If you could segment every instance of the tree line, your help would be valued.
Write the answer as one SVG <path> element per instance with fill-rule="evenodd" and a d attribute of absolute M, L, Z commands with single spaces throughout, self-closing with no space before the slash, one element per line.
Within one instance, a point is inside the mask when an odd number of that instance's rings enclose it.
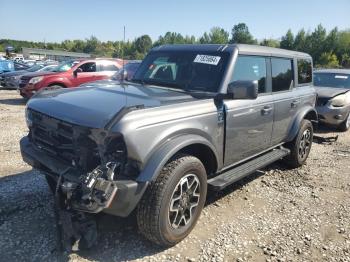
<path fill-rule="evenodd" d="M 318 67 L 339 67 L 350 68 L 350 29 L 346 30 L 339 30 L 335 28 L 328 32 L 320 23 L 313 31 L 305 31 L 303 28 L 294 35 L 292 31 L 288 30 L 285 35 L 278 39 L 269 39 L 257 40 L 250 32 L 248 26 L 244 23 L 240 23 L 233 26 L 231 33 L 220 27 L 213 27 L 209 32 L 205 32 L 201 37 L 189 36 L 174 32 L 168 32 L 161 36 L 154 42 L 149 35 L 143 35 L 131 41 L 108 41 L 104 42 L 99 40 L 94 36 L 84 40 L 65 40 L 60 43 L 53 43 L 22 41 L 7 39 L 0 39 L 0 50 L 4 50 L 8 46 L 14 47 L 14 52 L 21 52 L 21 47 L 42 48 L 53 50 L 60 50 L 89 53 L 96 57 L 124 57 L 127 59 L 143 59 L 149 50 L 153 47 L 165 44 L 193 44 L 197 43 L 206 44 L 224 44 L 231 43 L 258 44 L 264 46 L 277 47 L 309 53 L 314 58 L 314 64 Z"/>

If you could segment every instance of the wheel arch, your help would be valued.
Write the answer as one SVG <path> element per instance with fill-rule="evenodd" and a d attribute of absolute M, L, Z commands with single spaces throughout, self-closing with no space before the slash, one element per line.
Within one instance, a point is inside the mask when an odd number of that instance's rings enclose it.
<path fill-rule="evenodd" d="M 203 164 L 205 168 L 208 175 L 212 173 L 216 172 L 219 163 L 218 160 L 219 158 L 214 146 L 207 140 L 203 137 L 196 135 L 184 135 L 172 139 L 163 145 L 156 151 L 152 155 L 148 161 L 145 165 L 137 179 L 137 181 L 142 182 L 147 182 L 156 179 L 160 172 L 167 162 L 175 156 L 179 154 L 186 154 L 194 156 L 198 158 Z"/>
<path fill-rule="evenodd" d="M 310 120 L 315 130 L 318 124 L 318 115 L 316 111 L 313 107 L 309 106 L 307 107 L 306 107 L 302 110 L 299 113 L 296 117 L 293 123 L 292 127 L 289 132 L 287 137 L 286 142 L 289 142 L 293 140 L 297 134 L 300 128 L 301 123 L 303 119 L 305 119 Z"/>
<path fill-rule="evenodd" d="M 53 82 L 49 84 L 48 83 L 48 87 L 55 86 L 61 86 L 62 88 L 66 88 L 67 87 L 64 83 L 60 82 Z"/>

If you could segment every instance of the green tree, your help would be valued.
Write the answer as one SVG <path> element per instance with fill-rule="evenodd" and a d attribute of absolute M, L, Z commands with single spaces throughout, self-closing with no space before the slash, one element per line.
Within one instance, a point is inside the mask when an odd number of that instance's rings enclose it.
<path fill-rule="evenodd" d="M 135 40 L 134 44 L 136 51 L 140 53 L 141 54 L 145 54 L 151 49 L 152 45 L 152 41 L 149 35 L 143 35 Z"/>
<path fill-rule="evenodd" d="M 265 39 L 259 43 L 261 44 L 259 45 L 265 46 L 277 48 L 280 47 L 280 42 L 278 40 L 274 39 Z"/>
<path fill-rule="evenodd" d="M 318 67 L 322 67 L 333 68 L 339 67 L 339 62 L 337 57 L 334 53 L 326 52 L 324 53 L 322 53 L 318 60 Z"/>
<path fill-rule="evenodd" d="M 282 37 L 280 44 L 280 47 L 284 49 L 293 50 L 294 48 L 294 36 L 291 30 L 289 29 L 286 34 L 286 35 Z"/>
<path fill-rule="evenodd" d="M 300 51 L 304 51 L 304 52 L 308 49 L 307 40 L 307 35 L 304 29 L 301 29 L 296 35 L 294 41 L 294 45 L 293 43 L 294 50 Z"/>
<path fill-rule="evenodd" d="M 201 38 L 203 41 L 200 40 L 200 42 L 202 42 L 212 44 L 227 44 L 229 41 L 229 33 L 222 28 L 218 27 L 213 27 L 207 35 L 206 32 L 203 36 L 203 39 Z"/>
<path fill-rule="evenodd" d="M 231 43 L 254 44 L 258 43 L 257 42 L 253 37 L 249 31 L 249 30 L 248 26 L 244 23 L 241 23 L 234 25 L 231 32 L 232 36 L 230 42 Z"/>

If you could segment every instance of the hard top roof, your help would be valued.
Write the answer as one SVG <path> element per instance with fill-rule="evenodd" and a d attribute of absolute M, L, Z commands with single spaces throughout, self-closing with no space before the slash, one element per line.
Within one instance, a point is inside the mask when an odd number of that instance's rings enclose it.
<path fill-rule="evenodd" d="M 318 69 L 313 72 L 315 73 L 327 73 L 342 74 L 350 74 L 350 69 Z"/>
<path fill-rule="evenodd" d="M 300 57 L 311 58 L 311 56 L 305 53 L 294 51 L 282 49 L 263 46 L 256 45 L 238 44 L 179 44 L 172 45 L 164 45 L 153 48 L 152 51 L 189 51 L 216 52 L 214 51 L 223 52 L 228 52 L 232 53 L 236 49 L 240 52 L 238 53 L 246 54 L 259 55 L 285 57 Z"/>

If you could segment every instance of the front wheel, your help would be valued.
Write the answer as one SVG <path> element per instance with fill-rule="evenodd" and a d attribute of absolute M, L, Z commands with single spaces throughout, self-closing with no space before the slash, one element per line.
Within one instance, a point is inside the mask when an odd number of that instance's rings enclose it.
<path fill-rule="evenodd" d="M 145 237 L 159 245 L 164 246 L 172 246 L 184 239 L 191 231 L 194 227 L 199 217 L 205 203 L 207 188 L 206 172 L 204 166 L 198 158 L 191 156 L 184 155 L 176 158 L 168 163 L 163 169 L 155 181 L 150 184 L 138 206 L 137 213 L 137 220 L 140 231 Z"/>
<path fill-rule="evenodd" d="M 312 143 L 313 139 L 313 127 L 311 121 L 304 119 L 301 123 L 301 125 L 299 131 L 297 135 L 293 141 L 285 145 L 292 152 L 288 156 L 283 159 L 286 163 L 286 164 L 293 168 L 296 168 L 302 166 L 306 161 L 311 150 Z"/>

